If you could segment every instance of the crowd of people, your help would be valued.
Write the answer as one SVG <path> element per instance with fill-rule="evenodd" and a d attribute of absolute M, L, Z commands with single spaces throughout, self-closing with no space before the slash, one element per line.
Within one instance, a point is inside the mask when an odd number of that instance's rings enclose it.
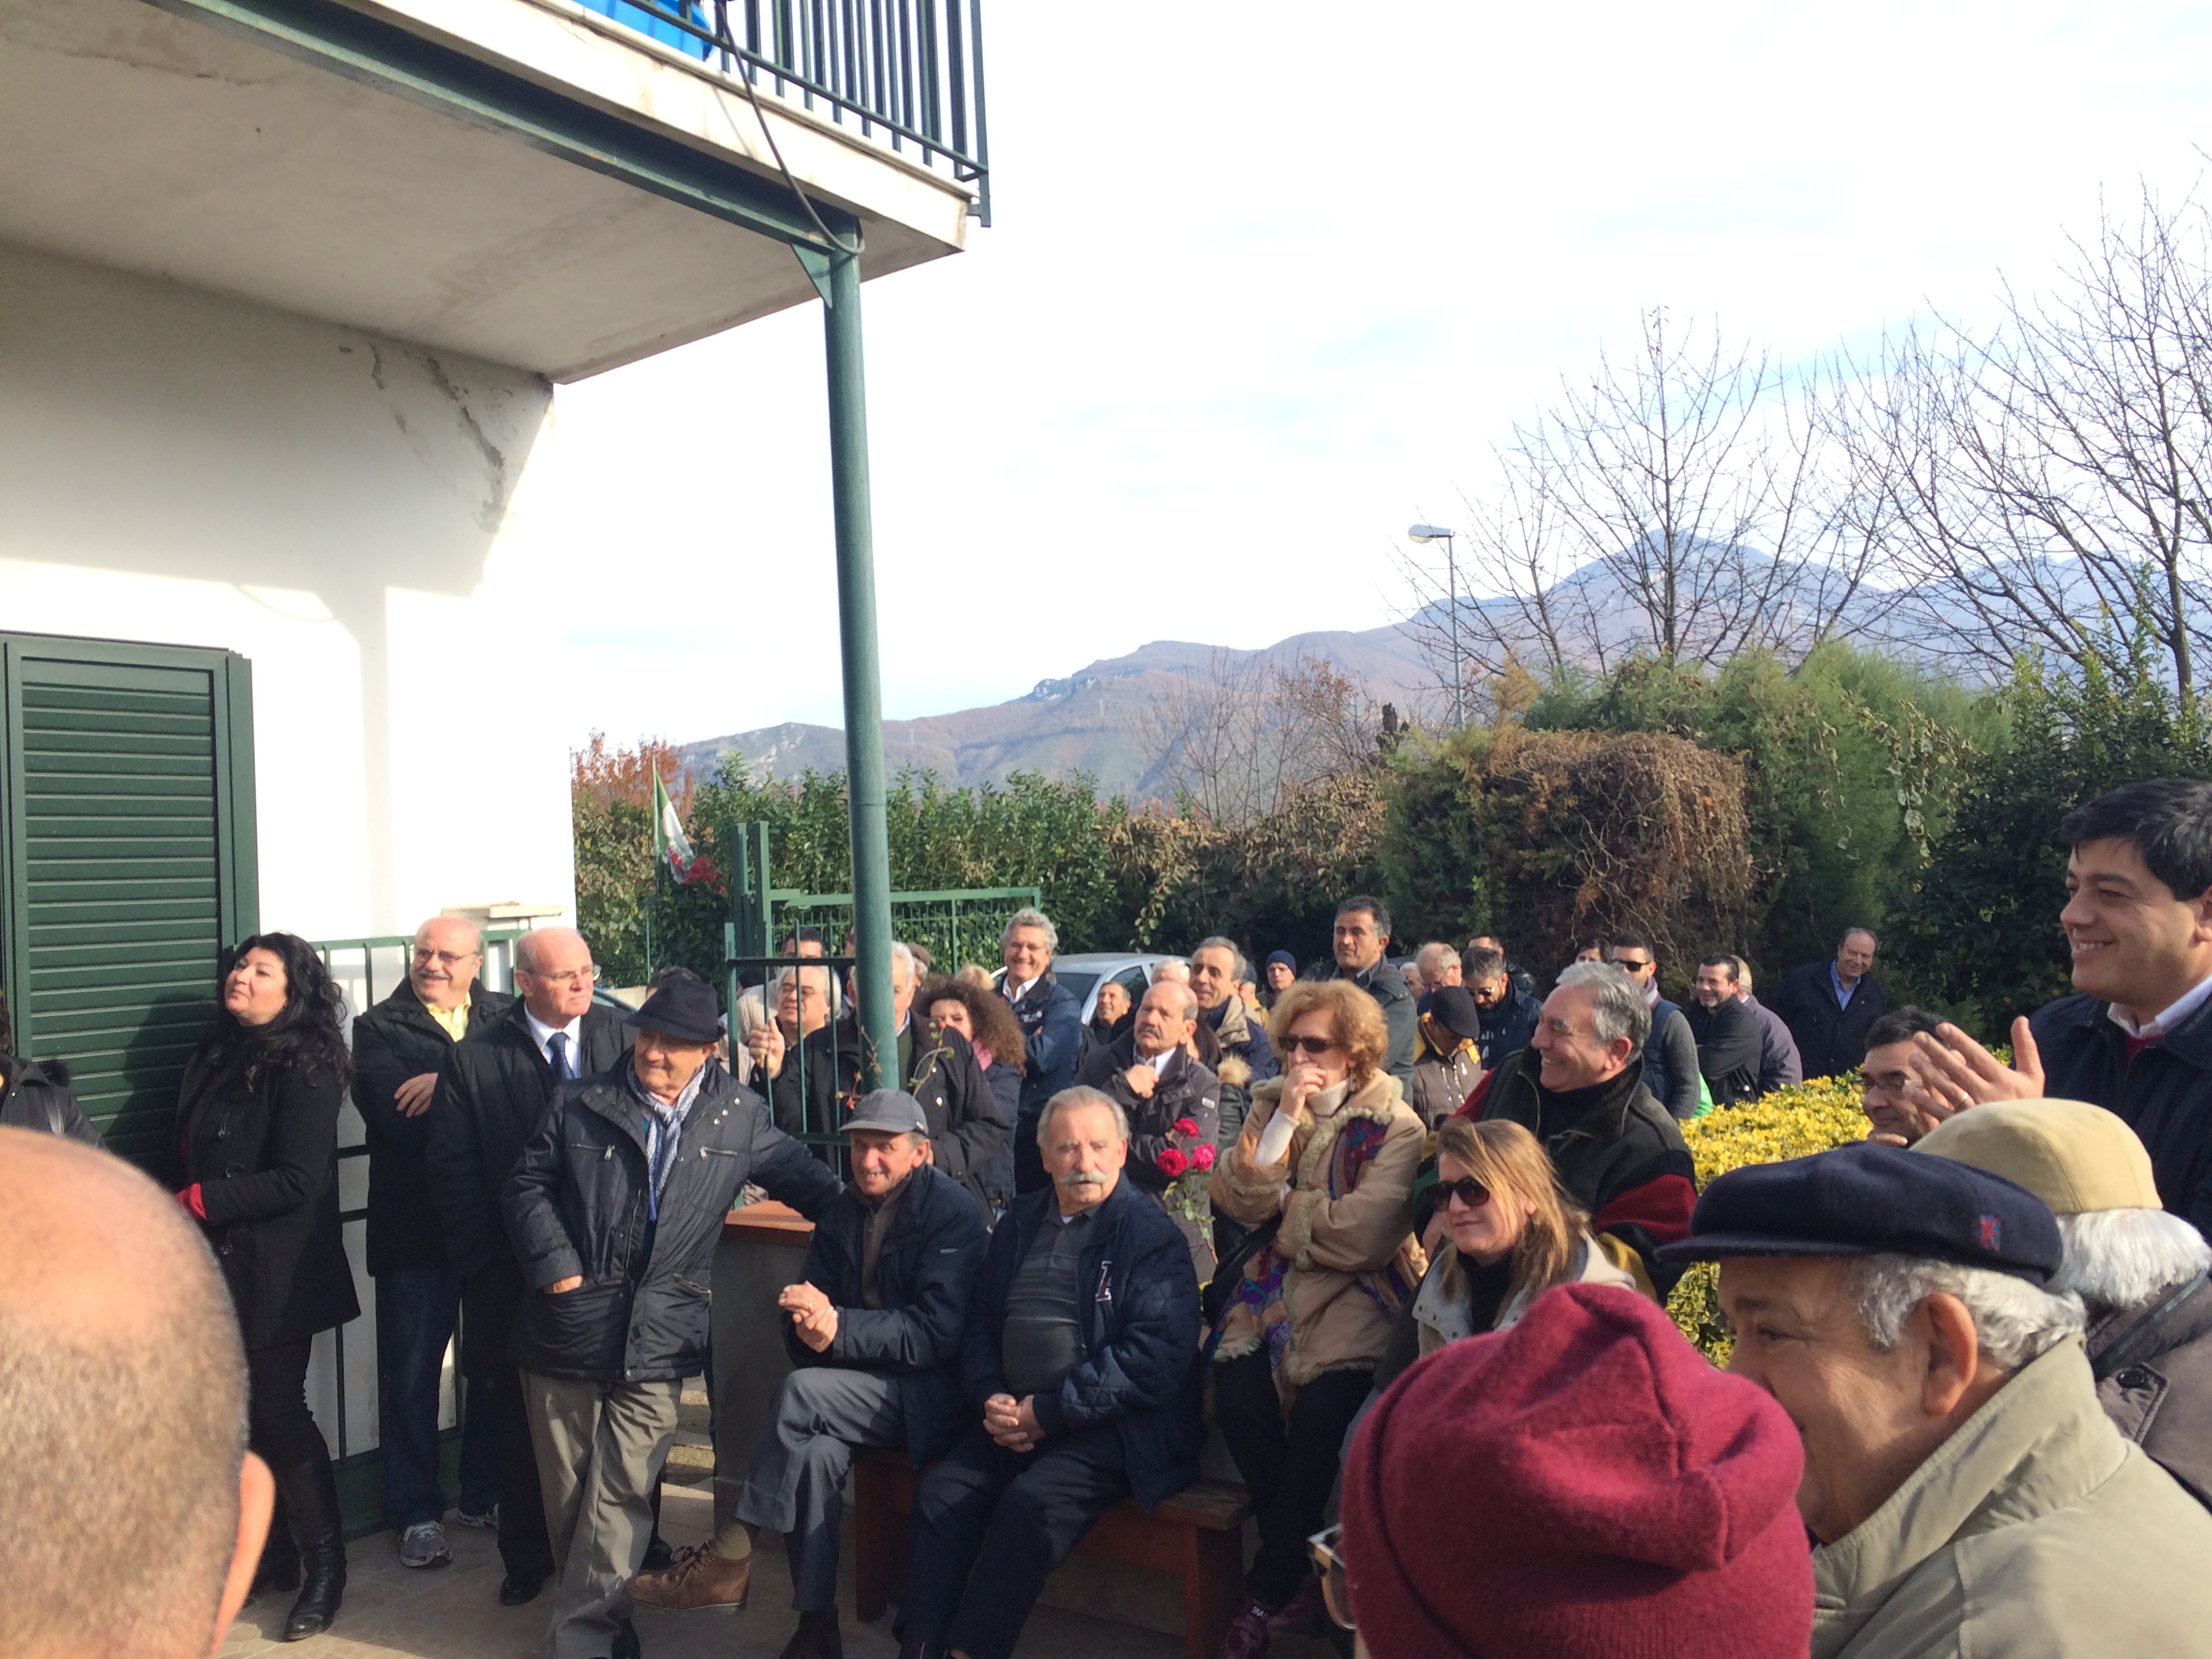
<path fill-rule="evenodd" d="M 1589 942 L 1543 991 L 1494 937 L 1394 954 L 1387 908 L 1362 895 L 1338 907 L 1331 959 L 1308 970 L 1216 936 L 1157 966 L 1133 1006 L 1085 1006 L 1055 975 L 1056 930 L 1033 908 L 1006 924 L 999 969 L 938 974 L 912 945 L 891 952 L 897 1053 L 867 1077 L 852 1003 L 814 938 L 791 938 L 780 974 L 725 1014 L 712 987 L 672 969 L 628 1015 L 599 1002 L 587 942 L 560 927 L 519 941 L 512 999 L 485 988 L 475 930 L 442 917 L 417 932 L 405 983 L 354 1020 L 313 948 L 284 933 L 246 940 L 183 1085 L 167 1190 L 101 1154 L 59 1068 L 0 1056 L 0 1450 L 19 1487 L 0 1514 L 0 1577 L 40 1652 L 97 1652 L 70 1628 L 125 1629 L 131 1653 L 205 1652 L 249 1596 L 292 1594 L 288 1639 L 329 1628 L 347 1582 L 331 1456 L 304 1397 L 309 1340 L 359 1311 L 340 1238 L 332 1153 L 346 1092 L 367 1126 L 386 1521 L 410 1569 L 451 1559 L 437 1462 L 440 1370 L 458 1325 L 465 1385 L 457 1524 L 496 1528 L 507 1605 L 546 1595 L 548 1659 L 638 1655 L 634 1610 L 745 1607 L 762 1528 L 781 1534 L 797 1619 L 784 1659 L 841 1655 L 836 1589 L 842 1486 L 864 1450 L 902 1452 L 917 1469 L 901 1655 L 1006 1659 L 1050 1573 L 1114 1505 L 1155 1506 L 1195 1479 L 1211 1428 L 1246 1486 L 1258 1537 L 1222 1659 L 1258 1659 L 1291 1632 L 1391 1659 L 1440 1654 L 1908 1656 L 2191 1652 L 2212 1613 L 2198 1563 L 2212 1539 L 2212 784 L 2160 779 L 2090 800 L 2064 823 L 2074 994 L 2014 1024 L 2002 1055 L 1951 1022 L 1885 1000 L 1864 927 L 1759 1000 L 1741 957 L 1702 958 L 1687 1006 L 1664 999 L 1650 938 L 1626 928 Z M 803 1267 L 777 1304 L 790 1370 L 741 1481 L 718 1484 L 712 1537 L 672 1553 L 658 1540 L 657 1499 L 684 1379 L 708 1370 L 708 1283 L 725 1215 L 748 1192 L 785 1202 L 813 1224 Z M 85 1522 L 70 1456 L 146 1417 L 175 1559 L 143 1563 L 127 1621 L 46 1565 Z M 1698 1182 L 1680 1125 L 1802 1079 L 1856 1072 L 1869 1127 L 1862 1143 Z M 1733 1352 L 1716 1370 L 1663 1311 L 1692 1264 L 1713 1263 Z M 163 1295 L 115 1291 L 125 1248 L 161 1267 Z M 112 1551 L 153 1523 L 100 1501 Z M 798 1137 L 833 1124 L 844 1157 Z M 177 1479 L 203 1502 L 180 1523 Z"/>

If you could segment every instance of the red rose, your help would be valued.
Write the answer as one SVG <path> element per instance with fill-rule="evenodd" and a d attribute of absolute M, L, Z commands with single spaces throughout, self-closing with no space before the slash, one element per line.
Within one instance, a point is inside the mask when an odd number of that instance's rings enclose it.
<path fill-rule="evenodd" d="M 1191 1162 L 1194 1167 L 1201 1172 L 1210 1170 L 1214 1165 L 1216 1156 L 1215 1148 L 1210 1145 L 1201 1145 L 1194 1150 L 1191 1155 Z"/>
<path fill-rule="evenodd" d="M 1183 1152 L 1171 1146 L 1159 1152 L 1156 1160 L 1158 1168 L 1170 1178 L 1180 1177 L 1190 1167 L 1188 1159 Z"/>
<path fill-rule="evenodd" d="M 1173 1133 L 1187 1137 L 1194 1136 L 1198 1133 L 1198 1127 L 1193 1120 L 1186 1116 L 1176 1120 L 1173 1127 Z"/>

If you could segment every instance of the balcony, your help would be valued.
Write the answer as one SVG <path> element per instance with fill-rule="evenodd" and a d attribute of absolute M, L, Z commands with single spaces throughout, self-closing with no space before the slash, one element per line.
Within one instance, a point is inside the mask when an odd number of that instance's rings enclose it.
<path fill-rule="evenodd" d="M 0 240 L 185 283 L 567 381 L 617 366 L 816 298 L 815 279 L 793 252 L 860 238 L 866 280 L 961 251 L 970 218 L 988 211 L 978 0 L 0 0 Z"/>

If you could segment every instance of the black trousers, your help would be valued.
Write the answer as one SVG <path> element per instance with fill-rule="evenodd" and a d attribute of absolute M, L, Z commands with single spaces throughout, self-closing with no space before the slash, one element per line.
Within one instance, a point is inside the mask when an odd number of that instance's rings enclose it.
<path fill-rule="evenodd" d="M 1272 1609 L 1279 1608 L 1295 1595 L 1309 1571 L 1306 1540 L 1322 1526 L 1346 1430 L 1369 1395 L 1372 1369 L 1325 1372 L 1298 1390 L 1285 1417 L 1264 1349 L 1215 1365 L 1216 1421 L 1251 1496 L 1261 1546 L 1245 1581 L 1249 1594 Z"/>
<path fill-rule="evenodd" d="M 553 1575 L 555 1566 L 535 1452 L 531 1436 L 520 1372 L 508 1368 L 489 1379 L 493 1392 L 493 1421 L 499 1507 L 499 1550 L 507 1575 L 522 1582 L 541 1581 Z"/>
<path fill-rule="evenodd" d="M 274 1345 L 247 1352 L 249 1447 L 279 1473 L 330 1455 L 328 1447 L 305 1401 L 304 1385 L 312 1346 L 310 1339 Z"/>
<path fill-rule="evenodd" d="M 978 1425 L 921 1480 L 915 1502 L 906 1593 L 896 1625 L 900 1639 L 931 1639 L 976 1659 L 1008 1659 L 1048 1574 L 1065 1560 L 1100 1516 L 1129 1495 L 1119 1431 L 1110 1424 L 1056 1436 L 1030 1453 L 1017 1455 L 998 1446 Z M 971 1585 L 968 1579 L 980 1557 L 988 1564 Z"/>

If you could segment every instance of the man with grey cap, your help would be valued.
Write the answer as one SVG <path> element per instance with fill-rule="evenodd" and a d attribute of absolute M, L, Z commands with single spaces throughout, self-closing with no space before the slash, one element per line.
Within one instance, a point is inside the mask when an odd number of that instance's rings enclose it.
<path fill-rule="evenodd" d="M 765 1103 L 709 1057 L 721 1039 L 719 1005 L 710 987 L 690 976 L 665 981 L 626 1022 L 637 1030 L 632 1049 L 609 1071 L 561 1085 L 505 1187 L 505 1220 L 527 1291 L 514 1339 L 559 1580 L 545 1646 L 547 1659 L 616 1659 L 638 1652 L 626 1587 L 641 1566 L 653 1525 L 652 1499 L 676 1431 L 681 1380 L 704 1369 L 713 1257 L 727 1211 L 749 1181 L 812 1219 L 840 1189 L 830 1169 L 770 1122 Z"/>
<path fill-rule="evenodd" d="M 1920 1140 L 1914 1150 L 1956 1160 L 2010 1179 L 2043 1199 L 2057 1217 L 2064 1257 L 2053 1285 L 2080 1295 L 2087 1310 L 2087 1352 L 2102 1404 L 2115 1425 L 2209 1508 L 2212 1506 L 2212 1289 L 2207 1288 L 2212 1248 L 2190 1223 L 2161 1209 L 2151 1158 L 2135 1132 L 2114 1113 L 2081 1101 L 2046 1099 L 1987 1103 L 1945 1121 Z"/>
<path fill-rule="evenodd" d="M 1718 1261 L 1720 1304 L 1735 1341 L 1728 1369 L 1766 1388 L 1797 1425 L 1806 1455 L 1797 1504 L 1815 1543 L 1813 1659 L 1912 1659 L 2197 1651 L 2212 1626 L 2212 1517 L 2112 1425 L 2100 1407 L 2081 1343 L 2081 1304 L 2057 1283 L 2063 1259 L 2059 1230 L 2047 1206 L 2021 1185 L 1962 1163 L 1864 1141 L 1808 1158 L 1742 1168 L 1717 1177 L 1698 1202 L 1689 1237 L 1659 1250 L 1673 1261 Z"/>
<path fill-rule="evenodd" d="M 783 1651 L 786 1659 L 832 1659 L 842 1651 L 836 1601 L 842 1483 L 857 1449 L 902 1447 L 917 1468 L 943 1454 L 967 1420 L 957 1368 L 966 1310 L 988 1237 L 984 1216 L 963 1184 L 934 1166 L 927 1114 L 913 1095 L 882 1088 L 863 1097 L 842 1127 L 850 1147 L 850 1183 L 818 1216 L 799 1279 L 779 1295 L 793 1370 L 778 1386 L 770 1422 L 714 1543 L 682 1553 L 669 1571 L 637 1580 L 630 1593 L 639 1603 L 675 1608 L 744 1603 L 750 1585 L 750 1532 L 766 1526 L 784 1534 L 799 1626 Z"/>

